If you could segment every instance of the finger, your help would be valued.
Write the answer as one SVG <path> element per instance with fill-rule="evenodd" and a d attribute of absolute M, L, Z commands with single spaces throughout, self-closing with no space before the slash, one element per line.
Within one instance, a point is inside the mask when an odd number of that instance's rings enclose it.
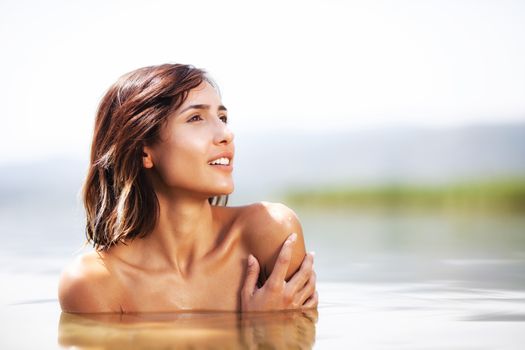
<path fill-rule="evenodd" d="M 310 278 L 313 272 L 313 255 L 309 252 L 304 258 L 300 268 L 293 276 L 291 280 L 288 282 L 287 287 L 292 289 L 294 293 L 302 289 Z"/>
<path fill-rule="evenodd" d="M 258 279 L 260 269 L 259 264 L 256 258 L 250 253 L 247 260 L 248 265 L 245 279 L 242 291 L 244 298 L 248 298 L 252 296 L 256 288 L 256 284 Z"/>
<path fill-rule="evenodd" d="M 302 308 L 317 308 L 318 304 L 318 298 L 319 300 L 318 292 L 316 291 L 313 296 L 306 301 L 303 305 Z"/>
<path fill-rule="evenodd" d="M 297 292 L 295 296 L 295 301 L 298 305 L 302 305 L 310 298 L 315 294 L 316 280 L 316 276 L 315 272 L 312 271 L 312 273 L 309 279 L 302 289 Z"/>
<path fill-rule="evenodd" d="M 287 271 L 289 267 L 292 255 L 292 249 L 293 245 L 297 238 L 297 233 L 292 233 L 287 239 L 284 243 L 282 247 L 271 274 L 269 277 L 267 282 L 270 288 L 275 287 L 280 287 L 284 284 L 286 276 Z"/>

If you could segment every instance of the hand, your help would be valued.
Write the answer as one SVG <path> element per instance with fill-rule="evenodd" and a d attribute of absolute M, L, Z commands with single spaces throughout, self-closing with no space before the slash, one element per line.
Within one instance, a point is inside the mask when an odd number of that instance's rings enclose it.
<path fill-rule="evenodd" d="M 244 285 L 241 292 L 241 307 L 242 311 L 262 311 L 307 308 L 316 308 L 318 304 L 318 295 L 315 289 L 316 277 L 313 267 L 313 253 L 306 254 L 300 268 L 287 283 L 285 279 L 286 275 L 291 260 L 293 244 L 298 236 L 293 232 L 287 239 L 283 245 L 271 274 L 265 283 L 261 288 L 257 288 L 256 284 L 258 279 L 260 268 L 258 261 L 251 253 L 248 258 L 248 265 L 247 274 Z"/>

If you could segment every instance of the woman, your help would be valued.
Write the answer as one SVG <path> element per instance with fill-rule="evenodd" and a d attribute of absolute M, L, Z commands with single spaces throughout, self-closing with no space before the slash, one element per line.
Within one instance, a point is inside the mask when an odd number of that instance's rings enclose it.
<path fill-rule="evenodd" d="M 59 288 L 59 300 L 64 311 L 79 313 L 112 312 L 155 312 L 185 310 L 224 310 L 253 311 L 317 307 L 313 254 L 306 254 L 300 224 L 294 212 L 281 204 L 261 203 L 239 207 L 223 207 L 234 187 L 232 177 L 234 154 L 233 135 L 227 124 L 227 111 L 214 84 L 203 71 L 187 65 L 166 64 L 138 69 L 123 76 L 111 87 L 101 101 L 96 119 L 89 171 L 84 186 L 83 196 L 87 219 L 86 232 L 88 241 L 96 248 L 95 252 L 82 255 L 62 273 Z"/>

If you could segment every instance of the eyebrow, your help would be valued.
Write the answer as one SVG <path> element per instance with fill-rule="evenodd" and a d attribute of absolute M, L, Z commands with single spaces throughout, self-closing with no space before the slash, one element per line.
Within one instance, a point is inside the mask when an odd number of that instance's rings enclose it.
<path fill-rule="evenodd" d="M 191 105 L 185 108 L 181 111 L 178 113 L 181 114 L 191 109 L 206 109 L 206 110 L 210 109 L 210 105 L 206 104 L 194 104 L 196 105 Z M 218 110 L 221 111 L 227 111 L 227 108 L 223 105 L 219 105 Z"/>

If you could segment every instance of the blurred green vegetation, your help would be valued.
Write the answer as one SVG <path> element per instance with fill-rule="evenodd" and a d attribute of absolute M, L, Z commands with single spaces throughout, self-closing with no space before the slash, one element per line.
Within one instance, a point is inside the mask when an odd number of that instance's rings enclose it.
<path fill-rule="evenodd" d="M 479 181 L 469 181 L 440 185 L 423 185 L 393 184 L 374 186 L 347 186 L 343 185 L 314 188 L 299 188 L 291 189 L 285 193 L 285 200 L 292 205 L 333 206 L 347 205 L 367 207 L 371 206 L 413 208 L 438 207 L 458 209 L 475 209 L 525 210 L 525 178 L 513 178 Z"/>

